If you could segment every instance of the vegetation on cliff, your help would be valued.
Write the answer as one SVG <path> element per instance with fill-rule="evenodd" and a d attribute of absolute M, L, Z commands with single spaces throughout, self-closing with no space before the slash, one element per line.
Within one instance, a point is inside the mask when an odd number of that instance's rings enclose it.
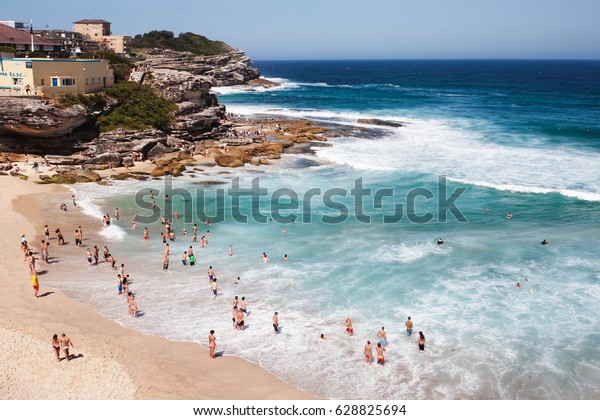
<path fill-rule="evenodd" d="M 111 131 L 120 128 L 134 130 L 143 130 L 147 128 L 155 128 L 161 130 L 165 130 L 174 120 L 173 113 L 178 107 L 172 102 L 164 98 L 149 86 L 145 85 L 141 85 L 135 82 L 122 82 L 106 90 L 106 94 L 114 98 L 118 101 L 118 106 L 109 114 L 98 118 L 96 125 L 101 132 Z"/>
<path fill-rule="evenodd" d="M 201 35 L 198 35 L 190 32 L 180 33 L 178 37 L 175 37 L 173 32 L 164 30 L 160 31 L 155 30 L 147 33 L 136 35 L 132 41 L 132 47 L 137 48 L 152 49 L 150 48 L 171 49 L 177 51 L 183 51 L 190 52 L 197 55 L 216 55 L 226 53 L 234 50 L 230 46 L 221 41 L 213 41 Z"/>

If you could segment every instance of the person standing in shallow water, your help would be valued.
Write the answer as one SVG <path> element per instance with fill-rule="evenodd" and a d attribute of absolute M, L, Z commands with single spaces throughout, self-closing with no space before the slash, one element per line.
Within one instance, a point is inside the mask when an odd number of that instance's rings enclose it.
<path fill-rule="evenodd" d="M 420 351 L 424 351 L 425 349 L 425 337 L 422 331 L 419 331 L 419 337 L 417 341 L 418 346 Z"/>

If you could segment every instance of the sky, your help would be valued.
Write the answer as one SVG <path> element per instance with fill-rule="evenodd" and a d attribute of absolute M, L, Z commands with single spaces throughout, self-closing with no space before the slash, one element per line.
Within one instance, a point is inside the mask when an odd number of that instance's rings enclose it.
<path fill-rule="evenodd" d="M 600 0 L 293 0 L 104 0 L 100 1 L 46 0 L 12 1 L 6 0 L 0 9 L 0 20 L 33 21 L 35 29 L 72 29 L 72 22 L 81 19 L 103 19 L 111 22 L 113 35 L 133 35 L 156 29 L 170 30 L 177 34 L 190 31 L 228 44 L 244 51 L 255 60 L 282 59 L 472 59 L 480 58 L 519 59 L 600 59 Z"/>

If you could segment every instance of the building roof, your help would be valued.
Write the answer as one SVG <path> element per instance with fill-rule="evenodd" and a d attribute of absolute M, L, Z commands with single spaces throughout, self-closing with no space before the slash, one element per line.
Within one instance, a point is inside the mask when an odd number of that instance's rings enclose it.
<path fill-rule="evenodd" d="M 87 24 L 85 23 L 94 24 L 100 24 L 98 23 L 106 24 L 110 24 L 111 22 L 106 21 L 102 19 L 84 19 L 82 20 L 81 20 L 73 22 L 73 23 L 78 24 Z"/>
<path fill-rule="evenodd" d="M 0 24 L 0 44 L 30 44 L 31 38 L 29 32 L 27 31 L 16 29 L 6 25 Z M 38 45 L 61 45 L 61 43 L 45 39 L 34 34 L 34 43 Z"/>

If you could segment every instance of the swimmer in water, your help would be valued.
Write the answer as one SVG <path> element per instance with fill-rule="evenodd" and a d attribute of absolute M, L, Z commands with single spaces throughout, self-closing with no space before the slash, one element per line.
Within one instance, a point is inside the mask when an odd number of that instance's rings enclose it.
<path fill-rule="evenodd" d="M 506 217 L 507 219 L 511 219 L 513 216 L 511 212 L 507 212 Z"/>
<path fill-rule="evenodd" d="M 545 239 L 544 238 L 541 242 L 541 245 L 548 245 L 549 243 L 550 242 Z"/>
<path fill-rule="evenodd" d="M 437 241 L 437 245 L 441 245 L 445 243 L 444 242 L 440 237 Z"/>
<path fill-rule="evenodd" d="M 326 339 L 324 334 L 320 334 L 319 341 L 325 341 Z"/>

